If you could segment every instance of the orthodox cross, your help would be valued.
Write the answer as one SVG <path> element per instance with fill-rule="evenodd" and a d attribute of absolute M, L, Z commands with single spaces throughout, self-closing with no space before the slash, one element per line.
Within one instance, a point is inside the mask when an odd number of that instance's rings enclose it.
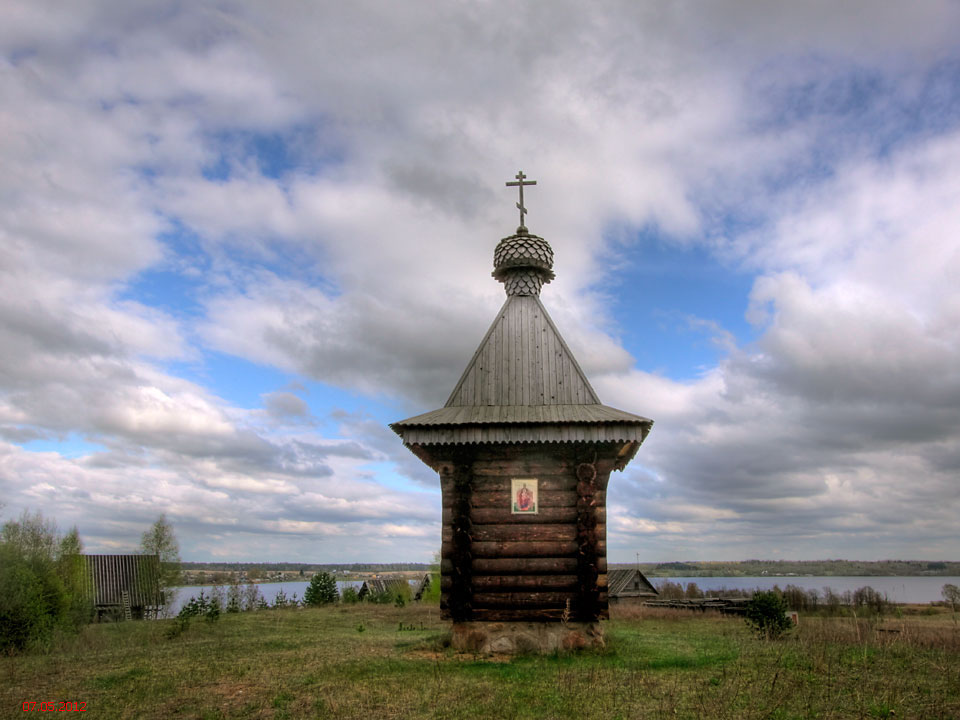
<path fill-rule="evenodd" d="M 515 186 L 519 188 L 519 202 L 515 205 L 520 211 L 520 226 L 524 228 L 524 216 L 527 212 L 527 211 L 523 204 L 523 190 L 524 186 L 528 186 L 537 185 L 536 181 L 525 181 L 526 175 L 520 170 L 516 176 L 517 181 L 506 182 L 506 186 L 514 187 Z"/>

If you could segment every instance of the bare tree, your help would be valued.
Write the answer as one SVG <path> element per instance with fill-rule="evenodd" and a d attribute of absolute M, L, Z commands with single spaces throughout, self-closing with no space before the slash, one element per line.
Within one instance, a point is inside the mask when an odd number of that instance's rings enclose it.
<path fill-rule="evenodd" d="M 178 543 L 175 537 L 172 526 L 167 519 L 165 514 L 161 514 L 155 523 L 142 535 L 140 549 L 142 553 L 147 554 L 158 555 L 161 569 L 160 580 L 161 590 L 164 595 L 164 602 L 165 608 L 170 606 L 176 594 L 176 589 L 181 583 L 181 562 Z"/>
<path fill-rule="evenodd" d="M 960 606 L 960 589 L 958 586 L 951 584 L 945 584 L 942 588 L 942 595 L 945 601 L 950 604 L 952 610 L 955 612 L 959 604 Z"/>

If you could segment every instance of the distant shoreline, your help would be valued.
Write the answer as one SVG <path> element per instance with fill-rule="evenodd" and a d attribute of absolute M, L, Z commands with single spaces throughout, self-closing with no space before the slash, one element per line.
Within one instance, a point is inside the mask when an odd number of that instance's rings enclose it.
<path fill-rule="evenodd" d="M 638 568 L 649 578 L 686 577 L 776 577 L 781 578 L 806 577 L 960 577 L 960 561 L 924 560 L 895 560 L 865 561 L 832 559 L 799 561 L 779 560 L 708 561 L 635 562 L 609 563 L 610 568 Z M 306 579 L 318 572 L 329 572 L 337 579 L 350 580 L 363 579 L 375 573 L 419 573 L 430 572 L 433 565 L 426 563 L 346 563 L 338 564 L 222 562 L 183 562 L 180 567 L 192 578 L 202 573 L 205 577 L 202 582 L 211 582 L 218 573 L 227 575 L 241 573 L 259 583 L 287 582 Z"/>

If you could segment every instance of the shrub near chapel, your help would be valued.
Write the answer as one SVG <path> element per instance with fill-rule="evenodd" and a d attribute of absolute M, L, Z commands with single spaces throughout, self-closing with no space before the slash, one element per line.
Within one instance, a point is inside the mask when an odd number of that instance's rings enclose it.
<path fill-rule="evenodd" d="M 768 639 L 778 639 L 792 627 L 792 623 L 786 614 L 788 607 L 782 595 L 774 590 L 756 592 L 746 607 L 745 619 L 747 623 L 760 637 Z"/>

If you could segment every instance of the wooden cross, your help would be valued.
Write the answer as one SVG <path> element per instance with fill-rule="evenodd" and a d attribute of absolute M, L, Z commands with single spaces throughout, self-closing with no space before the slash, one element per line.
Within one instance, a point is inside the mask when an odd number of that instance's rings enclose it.
<path fill-rule="evenodd" d="M 528 186 L 537 185 L 536 181 L 525 181 L 526 175 L 520 170 L 516 176 L 517 181 L 512 181 L 506 182 L 506 186 L 515 186 L 519 188 L 519 202 L 515 205 L 520 211 L 520 226 L 524 228 L 524 216 L 527 212 L 527 211 L 523 204 L 523 190 L 524 186 Z"/>

